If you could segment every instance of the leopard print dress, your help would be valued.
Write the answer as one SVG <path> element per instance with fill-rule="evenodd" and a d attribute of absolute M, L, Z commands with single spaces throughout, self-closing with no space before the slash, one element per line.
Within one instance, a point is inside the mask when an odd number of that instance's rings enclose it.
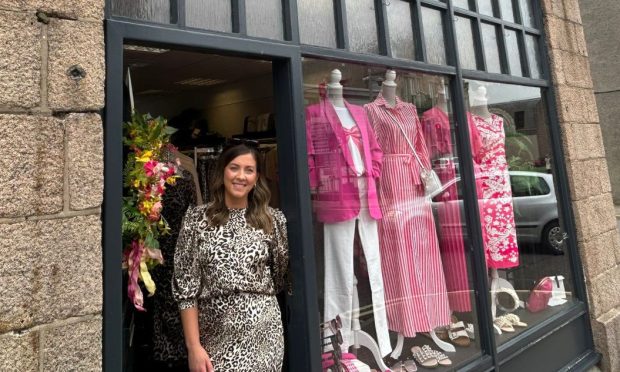
<path fill-rule="evenodd" d="M 287 281 L 288 255 L 286 220 L 281 211 L 269 207 L 274 224 L 274 231 L 271 235 L 246 224 L 245 209 L 229 209 L 229 221 L 224 226 L 210 227 L 207 222 L 206 211 L 207 206 L 199 206 L 188 210 L 177 242 L 173 283 L 173 292 L 181 310 L 197 306 L 199 313 L 200 340 L 211 358 L 215 371 L 281 371 L 284 348 L 283 330 L 279 306 L 275 295 L 284 288 Z"/>

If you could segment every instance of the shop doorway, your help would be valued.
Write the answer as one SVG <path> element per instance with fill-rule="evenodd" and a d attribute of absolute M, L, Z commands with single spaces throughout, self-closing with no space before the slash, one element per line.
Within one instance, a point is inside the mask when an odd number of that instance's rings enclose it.
<path fill-rule="evenodd" d="M 279 182 L 277 122 L 277 103 L 275 98 L 273 62 L 268 60 L 128 44 L 123 46 L 124 104 L 123 122 L 131 120 L 131 112 L 164 118 L 175 131 L 169 139 L 174 148 L 175 159 L 180 159 L 181 176 L 174 185 L 169 185 L 164 195 L 162 215 L 170 226 L 170 235 L 160 237 L 159 245 L 165 262 L 149 270 L 157 287 L 154 296 L 147 296 L 146 288 L 142 287 L 145 311 L 138 310 L 127 296 L 128 275 L 123 272 L 123 371 L 187 371 L 186 356 L 178 307 L 173 297 L 171 286 L 175 246 L 183 215 L 189 206 L 209 203 L 210 197 L 209 187 L 218 157 L 224 148 L 232 143 L 244 143 L 258 147 L 264 167 L 264 176 L 267 180 L 272 195 L 270 205 L 276 208 L 281 208 Z M 282 312 L 286 314 L 284 298 L 279 298 Z"/>

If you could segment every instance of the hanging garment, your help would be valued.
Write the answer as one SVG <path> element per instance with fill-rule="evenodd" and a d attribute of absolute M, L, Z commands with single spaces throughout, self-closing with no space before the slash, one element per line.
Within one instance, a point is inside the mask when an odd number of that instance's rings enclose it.
<path fill-rule="evenodd" d="M 342 350 L 348 350 L 349 346 L 353 345 L 352 328 L 352 314 L 359 313 L 359 309 L 353 309 L 353 303 L 354 291 L 357 291 L 354 269 L 354 243 L 356 228 L 359 233 L 360 240 L 366 262 L 372 298 L 374 322 L 377 339 L 382 356 L 387 355 L 391 350 L 386 314 L 383 279 L 376 220 L 370 216 L 365 199 L 366 187 L 364 177 L 358 177 L 358 189 L 360 193 L 361 210 L 358 216 L 346 221 L 324 224 L 324 321 L 329 321 L 339 315 L 342 321 L 341 333 L 343 338 Z"/>
<path fill-rule="evenodd" d="M 511 188 L 505 149 L 505 135 L 503 125 L 503 120 L 500 116 L 493 114 L 487 119 L 472 114 L 473 122 L 479 132 L 482 143 L 480 153 L 474 155 L 481 160 L 476 178 L 481 179 L 482 187 L 481 197 L 479 201 L 485 253 L 488 267 L 497 269 L 514 267 L 519 265 L 519 255 L 517 243 Z"/>
<path fill-rule="evenodd" d="M 420 178 L 420 167 L 398 125 L 394 120 L 401 124 L 422 162 L 430 168 L 429 156 L 415 106 L 397 99 L 395 107 L 390 107 L 380 93 L 375 101 L 365 106 L 368 116 L 384 154 L 382 177 L 379 184 L 379 197 L 384 217 L 379 223 L 379 230 L 382 270 L 384 280 L 389 328 L 408 337 L 414 337 L 417 332 L 430 332 L 434 327 L 450 324 L 450 311 L 439 247 L 430 200 L 425 198 L 424 187 Z"/>
<path fill-rule="evenodd" d="M 278 156 L 277 147 L 274 146 L 267 151 L 264 155 L 264 166 L 265 164 L 264 176 L 265 176 L 271 193 L 270 206 L 274 208 L 278 208 L 279 204 L 280 196 L 278 172 Z"/>
<path fill-rule="evenodd" d="M 213 178 L 216 169 L 218 156 L 216 155 L 199 155 L 196 166 L 199 179 L 200 190 L 202 194 L 202 198 L 204 203 L 208 203 L 210 200 L 210 183 Z"/>
<path fill-rule="evenodd" d="M 161 214 L 168 223 L 170 228 L 170 234 L 162 235 L 159 240 L 165 264 L 156 266 L 152 271 L 152 277 L 157 286 L 154 296 L 154 303 L 152 311 L 153 317 L 153 358 L 158 361 L 173 362 L 179 362 L 187 359 L 187 352 L 185 346 L 183 331 L 177 302 L 173 298 L 171 283 L 173 275 L 175 247 L 181 226 L 183 217 L 187 209 L 196 204 L 196 194 L 195 183 L 189 170 L 181 169 L 181 177 L 177 179 L 175 185 L 167 186 L 162 202 L 163 206 Z"/>
<path fill-rule="evenodd" d="M 430 157 L 433 161 L 433 168 L 444 185 L 449 185 L 444 192 L 435 198 L 439 206 L 437 210 L 437 217 L 439 225 L 439 244 L 444 271 L 450 306 L 451 311 L 466 312 L 471 311 L 470 288 L 467 267 L 467 260 L 463 235 L 463 221 L 460 210 L 457 185 L 455 181 L 456 175 L 456 165 L 453 160 L 452 132 L 449 117 L 440 107 L 434 107 L 423 114 L 421 122 Z"/>
<path fill-rule="evenodd" d="M 355 164 L 348 147 L 346 135 L 333 105 L 322 98 L 319 104 L 312 105 L 306 108 L 306 122 L 308 161 L 310 185 L 316 192 L 313 198 L 313 208 L 316 213 L 318 221 L 328 223 L 347 221 L 359 215 L 360 209 L 360 202 Z M 379 177 L 381 169 L 382 153 L 376 139 L 363 108 L 359 106 L 352 105 L 345 101 L 345 105 L 359 128 L 363 148 L 364 176 L 367 186 L 367 201 L 370 215 L 375 219 L 381 218 L 381 211 L 377 200 L 375 179 Z"/>

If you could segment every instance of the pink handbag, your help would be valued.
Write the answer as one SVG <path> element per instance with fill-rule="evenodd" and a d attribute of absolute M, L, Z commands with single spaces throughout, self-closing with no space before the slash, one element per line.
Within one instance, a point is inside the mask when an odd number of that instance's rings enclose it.
<path fill-rule="evenodd" d="M 545 277 L 540 279 L 530 293 L 528 298 L 526 302 L 526 309 L 533 313 L 539 312 L 547 308 L 549 300 L 552 297 L 553 283 L 550 277 Z"/>

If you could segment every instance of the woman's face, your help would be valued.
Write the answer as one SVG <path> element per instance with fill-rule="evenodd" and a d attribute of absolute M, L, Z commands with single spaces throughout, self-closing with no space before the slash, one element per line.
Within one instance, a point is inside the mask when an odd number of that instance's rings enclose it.
<path fill-rule="evenodd" d="M 225 202 L 229 208 L 242 208 L 247 207 L 248 195 L 255 185 L 258 179 L 257 166 L 256 161 L 251 153 L 239 155 L 227 164 L 224 170 Z"/>

